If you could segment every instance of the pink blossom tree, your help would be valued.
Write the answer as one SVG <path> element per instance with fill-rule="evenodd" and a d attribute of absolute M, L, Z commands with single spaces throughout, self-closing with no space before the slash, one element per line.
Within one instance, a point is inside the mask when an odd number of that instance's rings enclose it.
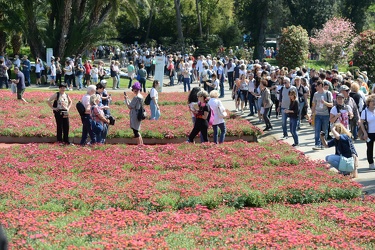
<path fill-rule="evenodd" d="M 323 28 L 314 32 L 312 37 L 310 38 L 310 42 L 313 48 L 314 48 L 319 52 L 326 62 L 327 64 L 332 65 L 346 62 L 349 55 L 351 55 L 356 37 L 356 33 L 355 31 L 354 24 L 344 18 L 334 17 L 326 22 L 323 26 Z"/>

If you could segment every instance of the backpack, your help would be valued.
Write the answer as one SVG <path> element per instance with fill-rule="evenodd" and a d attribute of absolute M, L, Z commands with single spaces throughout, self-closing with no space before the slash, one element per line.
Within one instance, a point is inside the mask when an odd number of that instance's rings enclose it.
<path fill-rule="evenodd" d="M 207 119 L 209 126 L 212 126 L 214 121 L 215 115 L 215 114 L 212 108 L 210 107 L 212 106 L 209 106 L 210 110 L 209 115 L 208 113 Z"/>
<path fill-rule="evenodd" d="M 57 108 L 57 102 L 59 98 L 60 94 L 59 92 L 56 92 L 57 96 L 53 103 L 53 108 Z"/>
<path fill-rule="evenodd" d="M 77 110 L 80 115 L 80 116 L 84 116 L 86 111 L 86 109 L 81 101 L 79 101 L 78 103 L 77 101 L 76 108 Z"/>
<path fill-rule="evenodd" d="M 146 105 L 150 105 L 151 101 L 150 93 L 149 92 L 144 101 L 145 106 Z"/>

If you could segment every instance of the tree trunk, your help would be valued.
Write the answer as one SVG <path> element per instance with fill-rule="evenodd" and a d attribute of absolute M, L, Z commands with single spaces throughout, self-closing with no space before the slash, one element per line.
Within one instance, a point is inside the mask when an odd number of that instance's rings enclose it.
<path fill-rule="evenodd" d="M 57 55 L 65 56 L 65 50 L 68 42 L 69 30 L 71 22 L 71 17 L 72 11 L 71 13 L 72 0 L 64 0 L 63 10 L 59 18 L 59 22 L 61 26 L 61 29 L 60 38 L 58 42 L 58 48 Z"/>
<path fill-rule="evenodd" d="M 263 59 L 264 55 L 264 47 L 263 47 L 265 40 L 265 35 L 268 19 L 268 1 L 264 1 L 263 3 L 259 3 L 262 5 L 260 10 L 263 10 L 261 14 L 260 12 L 258 16 L 260 18 L 259 22 L 258 35 L 255 46 L 255 52 L 254 54 L 255 58 L 260 60 Z"/>
<path fill-rule="evenodd" d="M 11 43 L 13 51 L 13 55 L 18 55 L 20 54 L 20 50 L 22 45 L 22 37 L 21 33 L 17 33 L 13 35 L 11 39 Z"/>
<path fill-rule="evenodd" d="M 147 30 L 145 41 L 147 43 L 149 39 L 150 30 L 152 22 L 152 20 L 154 12 L 155 0 L 152 0 L 151 5 L 149 17 L 149 20 Z"/>
<path fill-rule="evenodd" d="M 203 35 L 202 26 L 201 15 L 199 9 L 199 0 L 196 0 L 196 9 L 198 21 L 200 36 L 202 39 Z"/>
<path fill-rule="evenodd" d="M 2 57 L 5 53 L 6 44 L 7 36 L 6 32 L 2 31 L 0 31 L 0 54 Z"/>
<path fill-rule="evenodd" d="M 178 43 L 184 44 L 184 39 L 182 29 L 181 15 L 180 6 L 180 0 L 174 0 L 176 12 L 176 16 L 178 36 Z"/>
<path fill-rule="evenodd" d="M 30 45 L 31 52 L 34 56 L 38 56 L 44 58 L 46 52 L 43 48 L 43 43 L 38 29 L 37 26 L 36 18 L 34 10 L 34 5 L 33 1 L 24 0 L 23 3 L 24 10 L 27 18 L 27 25 L 26 23 L 28 36 L 27 35 L 29 45 Z"/>

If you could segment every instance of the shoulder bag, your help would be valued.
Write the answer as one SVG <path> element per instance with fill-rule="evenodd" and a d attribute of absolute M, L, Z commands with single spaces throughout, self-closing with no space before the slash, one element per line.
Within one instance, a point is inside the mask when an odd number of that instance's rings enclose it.
<path fill-rule="evenodd" d="M 147 115 L 145 110 L 143 106 L 141 98 L 137 97 L 141 105 L 140 109 L 137 110 L 137 117 L 138 121 L 141 121 L 145 119 Z"/>
<path fill-rule="evenodd" d="M 365 120 L 363 121 L 363 125 L 367 133 L 368 131 L 368 127 L 367 114 L 367 110 L 365 109 L 362 111 L 365 112 Z M 364 140 L 364 134 L 361 128 L 361 126 L 358 131 L 358 138 L 361 138 L 359 139 Z"/>

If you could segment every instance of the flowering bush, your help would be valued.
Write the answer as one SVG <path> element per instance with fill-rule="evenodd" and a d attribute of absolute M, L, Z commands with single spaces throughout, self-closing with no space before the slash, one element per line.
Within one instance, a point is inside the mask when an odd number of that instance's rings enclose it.
<path fill-rule="evenodd" d="M 27 104 L 15 101 L 15 96 L 8 91 L 0 91 L 0 96 L 2 103 L 0 110 L 4 118 L 0 122 L 0 135 L 4 136 L 25 137 L 55 137 L 56 133 L 56 126 L 52 111 L 47 104 L 46 101 L 52 93 L 51 92 L 27 91 L 25 95 L 29 102 Z M 191 117 L 186 103 L 187 97 L 187 93 L 160 93 L 159 97 L 162 115 L 159 121 L 143 120 L 141 128 L 143 138 L 182 138 L 188 136 L 193 126 L 191 121 Z M 129 111 L 123 103 L 123 99 L 122 94 L 112 94 L 113 102 L 111 106 L 111 113 L 116 119 L 116 125 L 109 128 L 108 138 L 133 138 L 133 133 L 129 125 Z M 259 129 L 248 122 L 235 116 L 231 116 L 229 111 L 229 117 L 226 119 L 228 136 L 258 135 L 262 133 Z M 73 101 L 72 107 L 70 111 L 70 137 L 80 137 L 82 132 L 82 124 L 78 113 L 75 108 L 75 103 L 82 98 L 82 94 L 72 93 L 68 93 Z M 149 106 L 145 106 L 147 112 L 150 114 Z M 213 134 L 213 130 L 209 130 L 209 135 Z"/>
<path fill-rule="evenodd" d="M 312 46 L 316 48 L 321 54 L 328 64 L 332 65 L 347 62 L 348 55 L 351 55 L 356 35 L 354 24 L 347 20 L 343 18 L 334 17 L 326 22 L 321 30 L 317 30 L 310 39 Z"/>
<path fill-rule="evenodd" d="M 354 55 L 353 59 L 354 65 L 359 67 L 363 71 L 367 71 L 368 77 L 371 79 L 375 79 L 375 65 L 374 61 L 375 55 L 375 30 L 368 30 L 361 33 L 360 34 L 357 41 L 356 41 L 354 49 Z"/>
<path fill-rule="evenodd" d="M 277 59 L 279 66 L 285 66 L 291 68 L 295 68 L 295 67 L 303 65 L 307 58 L 308 50 L 308 36 L 307 31 L 300 26 L 295 26 L 293 25 L 286 28 L 283 28 L 279 45 L 279 51 L 277 55 Z"/>

